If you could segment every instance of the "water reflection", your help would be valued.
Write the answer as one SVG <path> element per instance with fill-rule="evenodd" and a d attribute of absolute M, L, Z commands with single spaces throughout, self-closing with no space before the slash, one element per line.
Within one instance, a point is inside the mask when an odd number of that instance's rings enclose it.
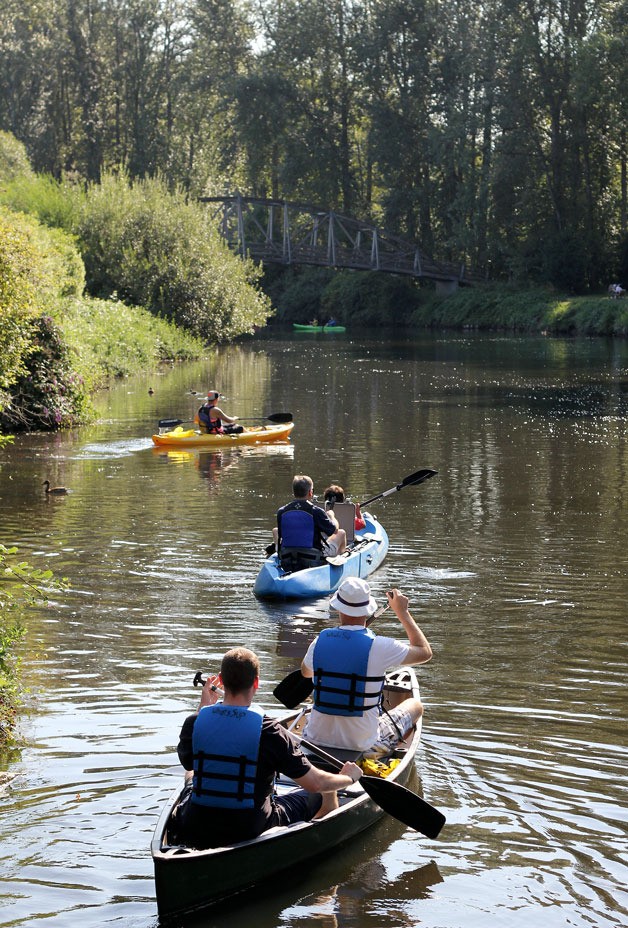
<path fill-rule="evenodd" d="M 271 690 L 300 661 L 308 640 L 330 621 L 328 600 L 274 604 L 257 601 L 251 591 L 279 505 L 286 501 L 294 472 L 310 472 L 319 488 L 334 478 L 362 500 L 424 465 L 439 470 L 439 477 L 372 506 L 391 537 L 390 555 L 371 579 L 377 599 L 393 584 L 403 588 L 434 649 L 435 659 L 419 671 L 426 716 L 418 762 L 424 796 L 447 814 L 448 824 L 435 843 L 385 821 L 342 852 L 277 882 L 262 901 L 234 903 L 201 924 L 242 926 L 249 918 L 260 928 L 326 918 L 345 924 L 507 925 L 546 928 L 608 928 L 627 922 L 625 664 L 627 443 L 625 395 L 628 345 L 598 341 L 454 337 L 351 337 L 350 333 L 322 343 L 261 339 L 222 351 L 202 364 L 178 366 L 148 381 L 130 381 L 100 397 L 102 421 L 69 434 L 20 436 L 13 447 L 0 449 L 1 538 L 70 579 L 70 591 L 29 617 L 22 664 L 31 689 L 17 747 L 1 764 L 14 778 L 1 795 L 0 892 L 5 923 L 73 928 L 117 924 L 154 928 L 157 914 L 148 845 L 161 807 L 180 779 L 175 749 L 180 724 L 199 699 L 190 682 L 196 669 L 215 669 L 226 648 L 245 642 L 261 655 L 260 701 L 271 714 L 281 711 Z M 296 422 L 291 444 L 180 454 L 155 451 L 149 438 L 159 417 L 189 418 L 202 384 L 219 386 L 241 416 L 291 409 Z M 70 496 L 46 500 L 41 480 L 71 487 Z M 386 612 L 376 630 L 398 635 L 396 619 Z M 434 860 L 443 883 L 428 877 Z"/>

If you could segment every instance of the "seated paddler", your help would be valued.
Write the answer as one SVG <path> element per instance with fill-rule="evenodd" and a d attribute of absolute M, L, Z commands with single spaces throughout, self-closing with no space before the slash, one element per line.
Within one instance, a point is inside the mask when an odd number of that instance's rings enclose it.
<path fill-rule="evenodd" d="M 366 625 L 368 618 L 378 609 L 367 580 L 351 577 L 344 580 L 330 600 L 330 606 L 339 612 L 339 625 L 324 629 L 310 645 L 301 665 L 302 676 L 313 679 L 313 706 L 306 729 L 306 737 L 317 744 L 375 754 L 386 754 L 412 729 L 423 713 L 423 704 L 412 696 L 389 711 L 382 709 L 381 698 L 386 672 L 398 666 L 420 664 L 431 660 L 432 650 L 425 636 L 409 612 L 409 599 L 396 588 L 385 593 L 391 609 L 397 617 L 406 635 L 405 641 L 377 634 Z"/>
<path fill-rule="evenodd" d="M 217 390 L 210 390 L 207 394 L 205 404 L 198 409 L 197 418 L 202 432 L 209 434 L 241 434 L 244 430 L 243 426 L 237 424 L 238 417 L 229 416 L 220 409 L 217 404 L 219 399 L 224 398 Z"/>
<path fill-rule="evenodd" d="M 176 841 L 200 849 L 221 846 L 255 838 L 269 828 L 321 816 L 322 797 L 348 787 L 359 779 L 363 771 L 354 763 L 345 763 L 340 773 L 331 773 L 312 766 L 286 730 L 275 720 L 265 715 L 261 707 L 253 702 L 259 685 L 259 660 L 253 652 L 243 647 L 237 647 L 224 654 L 219 675 L 210 675 L 204 684 L 197 713 L 186 718 L 180 733 L 178 755 L 186 774 L 186 794 L 180 805 L 176 820 Z M 278 773 L 294 780 L 297 787 L 293 792 L 280 796 L 274 794 L 274 781 Z"/>
<path fill-rule="evenodd" d="M 314 489 L 312 479 L 306 475 L 296 475 L 293 480 L 293 500 L 277 511 L 277 526 L 273 531 L 274 544 L 283 566 L 287 566 L 293 569 L 301 569 L 322 563 L 325 557 L 332 557 L 343 553 L 346 549 L 346 532 L 339 528 L 337 520 L 332 511 L 327 511 L 313 502 Z"/>

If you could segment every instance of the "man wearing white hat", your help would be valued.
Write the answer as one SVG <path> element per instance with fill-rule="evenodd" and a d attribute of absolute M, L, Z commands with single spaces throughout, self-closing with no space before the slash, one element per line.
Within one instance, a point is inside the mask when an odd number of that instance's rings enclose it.
<path fill-rule="evenodd" d="M 412 728 L 423 712 L 422 702 L 414 697 L 405 700 L 389 712 L 380 715 L 380 699 L 386 671 L 394 667 L 424 663 L 432 658 L 432 650 L 425 636 L 409 612 L 409 599 L 396 588 L 386 593 L 390 607 L 403 627 L 407 637 L 407 642 L 373 634 L 366 626 L 366 621 L 378 608 L 366 581 L 359 578 L 346 578 L 332 597 L 330 605 L 340 613 L 340 626 L 323 630 L 309 648 L 300 667 L 304 677 L 313 678 L 314 687 L 313 694 L 314 703 L 306 731 L 307 738 L 318 744 L 370 753 L 384 753 Z"/>

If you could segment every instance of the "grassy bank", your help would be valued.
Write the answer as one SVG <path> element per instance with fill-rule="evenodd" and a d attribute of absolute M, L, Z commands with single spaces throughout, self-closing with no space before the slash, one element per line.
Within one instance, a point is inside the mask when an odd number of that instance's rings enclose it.
<path fill-rule="evenodd" d="M 462 329 L 583 336 L 628 336 L 628 299 L 610 299 L 606 294 L 598 296 L 566 296 L 542 288 L 516 291 L 506 286 L 488 286 L 463 289 L 447 297 L 430 296 L 412 313 L 412 323 L 417 326 Z"/>

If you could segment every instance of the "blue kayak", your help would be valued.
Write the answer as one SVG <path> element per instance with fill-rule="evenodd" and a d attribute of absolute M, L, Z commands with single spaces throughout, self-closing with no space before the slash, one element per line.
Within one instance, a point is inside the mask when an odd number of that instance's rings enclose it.
<path fill-rule="evenodd" d="M 389 540 L 386 532 L 376 518 L 368 513 L 362 513 L 366 523 L 365 528 L 355 532 L 355 544 L 346 552 L 337 558 L 318 566 L 287 573 L 281 568 L 277 554 L 273 554 L 264 560 L 254 585 L 254 594 L 261 598 L 280 599 L 312 598 L 333 592 L 346 577 L 355 577 L 366 578 L 382 563 L 388 550 Z"/>

